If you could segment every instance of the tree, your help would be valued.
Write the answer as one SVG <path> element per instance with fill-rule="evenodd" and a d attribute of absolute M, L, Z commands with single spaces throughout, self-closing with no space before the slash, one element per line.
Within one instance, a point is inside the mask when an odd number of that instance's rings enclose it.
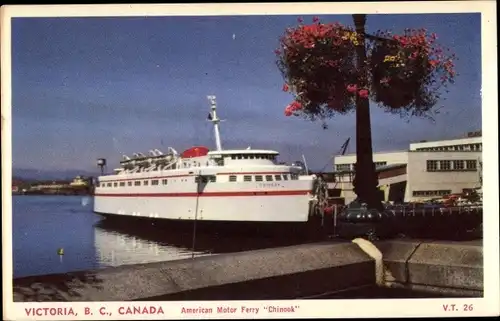
<path fill-rule="evenodd" d="M 305 25 L 300 18 L 298 27 L 288 28 L 280 39 L 280 48 L 276 49 L 277 63 L 285 81 L 283 90 L 293 93 L 295 100 L 285 108 L 285 116 L 301 116 L 311 120 L 324 120 L 340 114 L 356 111 L 356 156 L 354 189 L 360 201 L 367 204 L 369 208 L 383 210 L 377 189 L 378 182 L 373 161 L 369 103 L 370 99 L 388 112 L 398 114 L 404 117 L 432 117 L 433 108 L 440 99 L 440 91 L 453 81 L 456 74 L 454 70 L 455 55 L 437 44 L 437 35 L 424 29 L 406 29 L 400 36 L 388 31 L 378 31 L 373 35 L 365 34 L 366 14 L 354 14 L 353 19 L 355 28 L 336 23 L 322 23 L 315 17 L 312 24 Z"/>

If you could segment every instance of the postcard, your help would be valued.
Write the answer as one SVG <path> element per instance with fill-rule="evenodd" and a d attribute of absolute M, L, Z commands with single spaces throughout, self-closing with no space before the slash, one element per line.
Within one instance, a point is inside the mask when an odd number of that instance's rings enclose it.
<path fill-rule="evenodd" d="M 496 5 L 493 1 L 413 2 L 58 5 L 13 5 L 1 7 L 1 85 L 3 301 L 4 320 L 94 320 L 339 318 L 499 316 L 498 125 Z"/>

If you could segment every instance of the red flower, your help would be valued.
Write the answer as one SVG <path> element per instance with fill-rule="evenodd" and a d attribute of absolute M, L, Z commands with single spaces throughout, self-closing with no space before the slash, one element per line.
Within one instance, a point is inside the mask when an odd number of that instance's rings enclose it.
<path fill-rule="evenodd" d="M 283 86 L 282 90 L 285 92 L 287 92 L 289 90 L 289 86 L 285 83 Z"/>
<path fill-rule="evenodd" d="M 360 89 L 358 93 L 361 98 L 368 98 L 369 94 L 369 91 L 366 89 Z"/>
<path fill-rule="evenodd" d="M 295 111 L 302 108 L 302 106 L 300 102 L 295 101 L 293 102 L 288 106 L 290 107 L 292 111 Z"/>
<path fill-rule="evenodd" d="M 319 21 L 319 19 L 316 15 L 315 17 L 313 17 L 312 21 L 315 23 Z"/>
<path fill-rule="evenodd" d="M 347 87 L 347 91 L 351 93 L 355 93 L 357 90 L 357 85 L 355 84 L 349 84 Z"/>
<path fill-rule="evenodd" d="M 295 101 L 293 102 L 285 108 L 285 116 L 291 116 L 293 113 L 294 112 L 302 108 L 302 106 L 300 102 Z"/>

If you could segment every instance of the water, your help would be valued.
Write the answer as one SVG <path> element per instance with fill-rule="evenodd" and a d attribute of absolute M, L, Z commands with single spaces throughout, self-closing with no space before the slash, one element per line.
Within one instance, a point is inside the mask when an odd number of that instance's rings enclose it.
<path fill-rule="evenodd" d="M 226 236 L 214 234 L 198 234 L 196 238 L 196 251 L 192 252 L 192 233 L 150 226 L 112 223 L 92 212 L 93 205 L 91 196 L 47 196 L 13 196 L 13 261 L 14 277 L 61 273 L 123 265 L 182 259 L 194 256 L 210 255 L 303 243 L 304 240 L 284 238 L 262 238 L 243 236 Z M 57 255 L 60 248 L 64 249 L 64 256 Z"/>

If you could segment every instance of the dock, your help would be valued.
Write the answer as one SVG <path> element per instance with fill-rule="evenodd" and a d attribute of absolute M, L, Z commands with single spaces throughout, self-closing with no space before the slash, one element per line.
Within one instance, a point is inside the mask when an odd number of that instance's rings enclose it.
<path fill-rule="evenodd" d="M 18 278 L 13 281 L 15 302 L 75 301 L 194 300 L 235 300 L 300 299 L 328 297 L 343 297 L 343 293 L 357 292 L 362 294 L 364 289 L 382 288 L 389 289 L 403 289 L 428 293 L 435 296 L 483 297 L 483 249 L 481 240 L 460 242 L 412 240 L 391 240 L 371 242 L 361 238 L 350 241 L 330 241 L 242 252 L 199 257 L 174 261 L 122 266 L 89 271 Z"/>

